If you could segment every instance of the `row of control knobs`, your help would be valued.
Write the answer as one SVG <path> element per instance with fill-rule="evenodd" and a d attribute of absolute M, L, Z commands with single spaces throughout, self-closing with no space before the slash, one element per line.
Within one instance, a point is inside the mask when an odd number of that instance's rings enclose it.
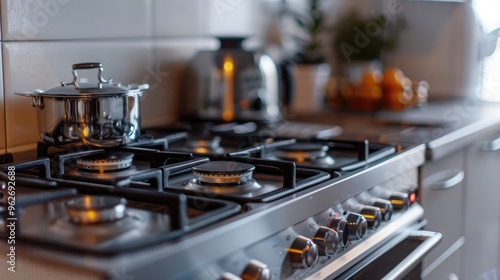
<path fill-rule="evenodd" d="M 302 236 L 297 237 L 289 248 L 287 257 L 293 268 L 300 269 L 308 268 L 314 265 L 320 256 L 329 256 L 337 253 L 338 249 L 346 246 L 349 240 L 357 240 L 362 238 L 367 232 L 369 228 L 378 228 L 382 221 L 390 221 L 394 210 L 398 211 L 407 209 L 412 202 L 410 198 L 412 194 L 416 190 L 402 191 L 390 191 L 383 189 L 378 190 L 376 189 L 371 193 L 362 193 L 355 198 L 349 199 L 332 209 L 337 213 L 343 213 L 345 217 L 339 217 L 332 219 L 328 227 L 320 226 L 312 240 Z"/>
<path fill-rule="evenodd" d="M 320 226 L 312 239 L 299 235 L 293 242 L 288 250 L 287 259 L 294 269 L 305 269 L 315 265 L 320 256 L 330 256 L 336 254 L 339 249 L 344 247 L 348 244 L 349 240 L 357 240 L 362 238 L 367 232 L 369 228 L 377 228 L 382 221 L 389 221 L 394 211 L 406 210 L 414 200 L 415 190 L 411 189 L 403 191 L 394 191 L 376 187 L 368 192 L 360 194 L 355 198 L 349 199 L 332 209 L 337 213 L 342 213 L 342 215 L 331 220 L 328 227 Z M 229 273 L 225 273 L 220 280 L 266 280 L 271 279 L 271 272 L 267 265 L 256 260 L 251 260 L 240 276 Z"/>

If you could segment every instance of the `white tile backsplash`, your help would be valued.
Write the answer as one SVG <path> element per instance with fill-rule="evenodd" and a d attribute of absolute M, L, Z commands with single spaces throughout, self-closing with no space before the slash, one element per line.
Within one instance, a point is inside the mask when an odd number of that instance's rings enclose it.
<path fill-rule="evenodd" d="M 103 0 L 1 0 L 2 32 L 3 40 L 43 40 L 113 38 L 151 37 L 152 27 L 151 15 L 152 9 L 152 0 Z"/>
<path fill-rule="evenodd" d="M 258 9 L 259 5 L 259 1 L 251 0 L 155 0 L 154 9 L 155 35 L 160 37 L 169 36 L 179 36 L 183 37 L 190 36 L 248 36 L 256 34 L 260 30 L 262 15 Z"/>
<path fill-rule="evenodd" d="M 209 1 L 203 1 L 203 9 L 208 15 L 208 34 L 215 36 L 247 36 L 255 34 L 260 30 L 261 14 L 258 9 L 258 1 L 252 0 L 211 0 Z"/>
<path fill-rule="evenodd" d="M 154 31 L 156 36 L 164 37 L 173 36 L 187 37 L 190 36 L 203 36 L 208 30 L 207 22 L 209 15 L 205 10 L 208 0 L 154 0 L 154 9 L 153 13 L 154 19 Z"/>
<path fill-rule="evenodd" d="M 148 72 L 147 81 L 151 86 L 150 90 L 146 92 L 141 100 L 144 110 L 142 110 L 142 123 L 144 127 L 155 127 L 175 122 L 179 113 L 179 96 L 182 92 L 183 75 L 189 61 L 199 50 L 212 49 L 216 47 L 215 41 L 210 39 L 180 39 L 174 40 L 170 39 L 168 40 L 159 40 L 155 42 L 155 50 L 156 63 Z"/>
<path fill-rule="evenodd" d="M 2 43 L 4 91 L 0 96 L 0 151 L 4 148 L 19 155 L 34 148 L 35 142 L 40 140 L 37 122 L 37 109 L 32 107 L 30 98 L 15 95 L 14 93 L 58 86 L 60 81 L 72 80 L 71 65 L 79 62 L 98 61 L 103 63 L 105 78 L 113 78 L 115 82 L 130 83 L 150 83 L 150 88 L 141 98 L 142 128 L 166 125 L 178 120 L 179 96 L 182 91 L 182 76 L 187 64 L 197 51 L 203 49 L 214 49 L 218 46 L 213 36 L 254 36 L 263 25 L 257 24 L 262 15 L 258 11 L 257 1 L 245 0 L 47 0 L 0 0 Z M 89 71 L 79 71 L 80 77 L 86 77 L 91 81 L 98 75 Z"/>

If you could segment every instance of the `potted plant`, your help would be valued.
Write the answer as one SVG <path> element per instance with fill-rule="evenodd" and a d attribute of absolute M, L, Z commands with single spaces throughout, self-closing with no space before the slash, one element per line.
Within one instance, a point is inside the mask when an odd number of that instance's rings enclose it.
<path fill-rule="evenodd" d="M 387 53 L 395 48 L 398 42 L 400 32 L 404 27 L 404 21 L 399 18 L 391 18 L 387 15 L 382 14 L 373 14 L 369 17 L 363 18 L 355 10 L 351 10 L 338 20 L 332 30 L 332 49 L 337 61 L 335 75 L 342 84 L 337 87 L 338 91 L 333 93 L 329 92 L 329 97 L 333 102 L 349 109 L 370 111 L 380 108 L 380 103 L 384 103 L 384 98 L 391 100 L 400 100 L 399 95 L 389 95 L 382 86 L 383 79 L 395 76 L 388 73 L 383 75 L 383 61 Z M 398 92 L 405 93 L 401 83 L 401 88 L 398 88 Z"/>
<path fill-rule="evenodd" d="M 297 50 L 293 58 L 294 64 L 293 70 L 294 88 L 293 99 L 290 108 L 291 112 L 298 113 L 309 112 L 321 110 L 324 105 L 324 94 L 325 86 L 330 75 L 330 69 L 325 58 L 325 50 L 327 41 L 328 29 L 326 25 L 326 16 L 321 6 L 323 0 L 308 0 L 306 10 L 301 12 L 289 12 L 292 17 L 296 32 L 293 36 L 297 45 Z"/>
<path fill-rule="evenodd" d="M 385 14 L 375 14 L 368 18 L 362 18 L 356 10 L 351 10 L 337 21 L 332 30 L 332 49 L 337 61 L 337 67 L 339 71 L 336 76 L 344 76 L 354 80 L 359 79 L 360 71 L 367 67 L 382 70 L 382 66 L 385 54 L 396 47 L 399 39 L 399 34 L 404 27 L 405 23 L 401 18 L 389 19 Z"/>

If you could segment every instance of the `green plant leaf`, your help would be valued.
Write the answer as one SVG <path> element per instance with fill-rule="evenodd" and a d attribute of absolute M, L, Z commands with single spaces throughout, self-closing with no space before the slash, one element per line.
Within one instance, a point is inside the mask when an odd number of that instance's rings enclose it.
<path fill-rule="evenodd" d="M 296 57 L 301 60 L 302 63 L 314 62 L 315 63 L 324 61 L 323 47 L 325 43 L 323 34 L 328 30 L 325 27 L 326 17 L 320 6 L 321 0 L 308 0 L 308 6 L 304 13 L 301 13 L 290 10 L 286 13 L 292 16 L 295 23 L 305 34 L 305 36 L 292 36 L 294 40 L 300 48 L 297 52 Z"/>
<path fill-rule="evenodd" d="M 301 19 L 297 17 L 294 18 L 294 19 L 297 24 L 298 25 L 302 28 L 305 28 L 303 29 L 307 28 L 306 23 Z"/>
<path fill-rule="evenodd" d="M 371 34 L 365 30 L 368 23 L 374 20 L 374 18 L 362 18 L 356 11 L 352 10 L 339 20 L 336 26 L 331 29 L 334 34 L 332 42 L 333 49 L 339 58 L 346 58 L 343 49 L 350 48 L 349 59 L 359 61 L 372 60 L 381 58 L 383 52 L 395 48 L 399 40 L 399 35 L 404 25 L 399 23 L 399 19 L 395 22 L 388 22 L 380 23 L 379 26 L 381 31 L 377 34 Z M 383 15 L 378 16 L 383 17 Z"/>

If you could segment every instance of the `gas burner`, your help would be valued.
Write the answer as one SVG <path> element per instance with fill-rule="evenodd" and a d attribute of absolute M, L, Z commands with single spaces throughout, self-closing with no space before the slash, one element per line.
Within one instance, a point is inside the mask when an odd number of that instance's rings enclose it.
<path fill-rule="evenodd" d="M 193 174 L 195 178 L 188 182 L 188 189 L 201 190 L 216 193 L 228 194 L 241 193 L 247 193 L 262 188 L 252 177 L 255 166 L 250 164 L 232 161 L 212 161 L 192 167 Z"/>
<path fill-rule="evenodd" d="M 106 171 L 114 171 L 126 169 L 131 167 L 134 154 L 128 152 L 114 151 L 109 152 L 105 152 L 104 154 L 97 154 L 83 157 L 76 160 L 78 168 L 91 171 L 97 171 L 101 172 Z"/>
<path fill-rule="evenodd" d="M 126 212 L 126 199 L 124 198 L 112 196 L 96 196 L 86 195 L 84 196 L 78 197 L 71 200 L 66 203 L 66 208 L 70 221 L 76 224 L 86 225 L 90 224 L 107 223 L 118 221 L 124 217 Z"/>
<path fill-rule="evenodd" d="M 294 161 L 298 163 L 310 163 L 326 165 L 333 165 L 335 161 L 332 157 L 328 155 L 329 147 L 325 145 L 317 143 L 295 143 L 287 146 L 279 147 L 276 151 L 276 156 L 281 159 Z"/>
<path fill-rule="evenodd" d="M 217 136 L 213 137 L 208 137 L 192 138 L 188 139 L 187 144 L 191 151 L 195 153 L 202 154 L 214 153 L 219 154 L 223 154 L 224 150 L 221 146 L 221 138 Z"/>
<path fill-rule="evenodd" d="M 246 183 L 252 179 L 252 174 L 256 167 L 250 164 L 231 161 L 213 161 L 215 162 L 210 162 L 199 165 L 192 168 L 194 174 L 197 180 L 204 183 L 227 184 L 242 184 Z"/>

